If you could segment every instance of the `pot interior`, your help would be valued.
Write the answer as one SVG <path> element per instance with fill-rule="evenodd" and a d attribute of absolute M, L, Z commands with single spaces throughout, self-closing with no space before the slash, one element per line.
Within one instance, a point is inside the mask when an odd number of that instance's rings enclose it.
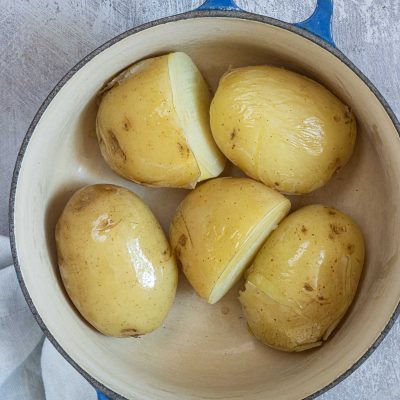
<path fill-rule="evenodd" d="M 400 141 L 394 125 L 378 99 L 356 74 L 339 59 L 315 43 L 280 27 L 244 19 L 223 17 L 203 17 L 164 23 L 126 37 L 97 55 L 84 66 L 61 88 L 39 120 L 25 153 L 21 166 L 16 193 L 14 218 L 16 245 L 22 276 L 32 301 L 48 330 L 68 355 L 85 371 L 108 388 L 129 399 L 272 399 L 277 400 L 300 399 L 326 386 L 352 366 L 372 345 L 388 322 L 400 299 L 400 267 L 398 245 L 400 221 Z M 77 189 L 87 184 L 108 182 L 126 186 L 138 194 L 148 203 L 166 231 L 175 208 L 185 195 L 185 190 L 145 188 L 122 179 L 111 171 L 101 157 L 95 135 L 96 91 L 113 75 L 130 64 L 143 58 L 177 50 L 187 52 L 197 64 L 214 91 L 221 75 L 230 67 L 263 64 L 281 65 L 312 77 L 328 87 L 353 109 L 358 119 L 358 137 L 355 152 L 350 162 L 323 188 L 309 195 L 291 198 L 294 209 L 306 204 L 321 203 L 334 206 L 352 216 L 361 227 L 366 239 L 366 260 L 363 277 L 353 306 L 333 336 L 322 348 L 298 354 L 287 354 L 273 350 L 259 343 L 249 334 L 237 298 L 241 283 L 216 305 L 208 305 L 196 295 L 182 275 L 173 308 L 163 326 L 155 332 L 138 339 L 115 339 L 100 335 L 82 320 L 67 298 L 60 280 L 55 256 L 54 229 L 58 217 L 70 195 Z M 229 166 L 227 174 L 240 175 L 239 171 Z"/>

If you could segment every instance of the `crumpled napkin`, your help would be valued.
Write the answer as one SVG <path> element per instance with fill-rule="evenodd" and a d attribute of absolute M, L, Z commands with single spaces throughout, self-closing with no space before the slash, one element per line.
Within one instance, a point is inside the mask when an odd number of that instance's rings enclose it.
<path fill-rule="evenodd" d="M 24 299 L 20 289 L 12 262 L 9 239 L 0 235 L 0 400 L 97 400 L 97 395 L 95 389 L 64 359 L 44 336 L 32 315 Z"/>

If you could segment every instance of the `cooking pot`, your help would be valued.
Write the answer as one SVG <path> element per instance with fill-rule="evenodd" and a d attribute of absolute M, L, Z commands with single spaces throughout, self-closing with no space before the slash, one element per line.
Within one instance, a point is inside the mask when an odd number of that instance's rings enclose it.
<path fill-rule="evenodd" d="M 336 47 L 332 39 L 330 25 L 333 5 L 331 0 L 318 0 L 314 14 L 303 23 L 291 24 L 242 11 L 231 0 L 209 0 L 197 10 L 151 22 L 128 31 L 109 41 L 86 57 L 67 73 L 41 106 L 24 139 L 17 161 L 12 184 L 10 206 L 10 232 L 13 256 L 20 285 L 31 310 L 47 337 L 68 361 L 99 390 L 99 398 L 147 400 L 196 399 L 296 400 L 307 397 L 311 399 L 341 381 L 359 366 L 381 342 L 399 314 L 400 280 L 399 239 L 400 235 L 400 154 L 399 124 L 389 106 L 373 85 Z M 55 223 L 68 198 L 77 188 L 94 183 L 113 183 L 125 186 L 139 194 L 150 206 L 166 231 L 176 206 L 186 193 L 184 189 L 146 188 L 124 180 L 112 172 L 102 160 L 95 137 L 96 93 L 109 78 L 135 61 L 152 56 L 178 50 L 188 53 L 194 60 L 214 91 L 221 75 L 230 67 L 263 64 L 280 65 L 307 75 L 325 85 L 353 109 L 358 121 L 358 136 L 355 153 L 348 165 L 323 188 L 311 194 L 292 198 L 293 208 L 312 203 L 324 203 L 337 207 L 352 216 L 362 228 L 366 242 L 366 263 L 356 299 L 337 331 L 322 348 L 297 354 L 278 352 L 259 343 L 249 334 L 237 300 L 238 286 L 216 305 L 210 306 L 195 295 L 182 276 L 173 308 L 161 329 L 140 338 L 119 339 L 102 336 L 83 321 L 67 297 L 61 282 L 56 261 L 54 238 Z"/>

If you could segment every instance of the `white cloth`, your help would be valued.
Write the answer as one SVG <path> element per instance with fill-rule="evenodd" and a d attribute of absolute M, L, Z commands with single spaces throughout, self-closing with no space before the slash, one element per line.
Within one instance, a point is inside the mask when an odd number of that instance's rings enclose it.
<path fill-rule="evenodd" d="M 64 359 L 44 336 L 41 330 L 34 319 L 24 299 L 18 283 L 12 261 L 8 238 L 0 236 L 0 400 L 96 400 L 97 396 L 94 388 Z"/>

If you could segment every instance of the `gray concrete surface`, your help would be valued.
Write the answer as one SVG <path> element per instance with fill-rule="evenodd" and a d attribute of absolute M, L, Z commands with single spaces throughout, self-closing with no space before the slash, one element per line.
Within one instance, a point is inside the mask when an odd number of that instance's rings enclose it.
<path fill-rule="evenodd" d="M 127 29 L 151 20 L 189 10 L 199 5 L 202 0 L 57 0 L 0 0 L 0 213 L 0 234 L 7 234 L 7 219 L 9 187 L 14 163 L 21 141 L 36 111 L 49 92 L 63 75 L 84 56 L 104 42 Z M 333 25 L 334 39 L 337 45 L 372 81 L 387 99 L 399 118 L 400 116 L 400 0 L 336 0 Z M 400 399 L 400 324 L 398 321 L 377 351 L 355 372 L 346 380 L 319 398 L 319 400 L 385 400 Z M 302 20 L 310 14 L 317 0 L 238 0 L 237 2 L 243 9 L 292 22 Z"/>

